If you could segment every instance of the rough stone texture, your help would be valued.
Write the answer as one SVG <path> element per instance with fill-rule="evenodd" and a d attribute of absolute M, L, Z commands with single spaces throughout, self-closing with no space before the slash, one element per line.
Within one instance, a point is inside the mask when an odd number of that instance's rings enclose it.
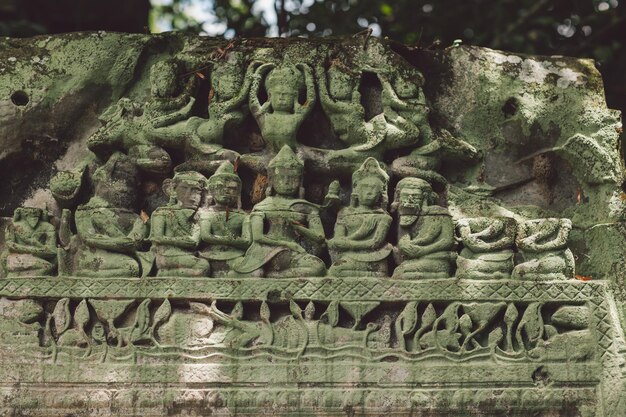
<path fill-rule="evenodd" d="M 443 154 L 435 171 L 448 181 L 432 181 L 435 203 L 447 208 L 455 222 L 483 217 L 516 219 L 563 218 L 572 220 L 569 245 L 574 256 L 577 280 L 540 282 L 506 279 L 452 279 L 414 280 L 342 275 L 312 278 L 127 278 L 43 277 L 0 278 L 1 358 L 0 410 L 8 415 L 402 415 L 425 416 L 463 415 L 626 416 L 626 204 L 624 163 L 618 141 L 622 128 L 619 112 L 606 109 L 602 80 L 592 61 L 563 57 L 523 56 L 469 46 L 424 51 L 365 37 L 312 40 L 253 39 L 229 41 L 172 34 L 149 36 L 98 32 L 0 41 L 0 212 L 5 224 L 18 206 L 48 208 L 54 225 L 62 223 L 61 209 L 49 190 L 49 181 L 57 172 L 106 161 L 87 150 L 87 139 L 101 127 L 100 114 L 123 97 L 142 104 L 150 98 L 150 69 L 154 63 L 173 57 L 187 64 L 185 77 L 198 77 L 197 116 L 203 117 L 211 95 L 207 67 L 212 61 L 305 63 L 313 68 L 326 60 L 350 58 L 343 64 L 363 72 L 360 91 L 367 120 L 383 112 L 381 85 L 374 73 L 409 73 L 416 68 L 424 75 L 430 127 L 465 142 L 475 155 Z M 345 148 L 318 100 L 296 135 L 299 144 L 335 150 Z M 262 133 L 250 114 L 238 128 L 224 132 L 225 147 L 246 154 L 258 146 Z M 327 161 L 313 158 L 304 177 L 308 200 L 320 203 L 335 173 L 319 176 Z M 250 211 L 263 197 L 267 176 L 254 176 L 243 155 L 243 210 Z M 245 327 L 226 347 L 214 344 L 211 331 L 227 322 Z M 338 198 L 347 206 L 351 176 L 337 168 Z M 397 158 L 406 156 L 411 149 L 393 149 L 378 158 L 388 172 Z M 334 340 L 329 352 L 310 340 L 310 322 L 316 323 L 315 335 Z M 168 201 L 159 194 L 141 206 L 150 214 Z M 98 320 L 114 341 L 99 339 Z M 321 216 L 328 235 L 333 223 Z M 392 172 L 390 190 L 399 181 Z"/>

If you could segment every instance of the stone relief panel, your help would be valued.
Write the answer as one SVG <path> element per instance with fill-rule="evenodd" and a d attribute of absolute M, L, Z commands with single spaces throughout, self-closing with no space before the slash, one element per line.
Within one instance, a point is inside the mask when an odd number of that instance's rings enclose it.
<path fill-rule="evenodd" d="M 235 386 L 261 395 L 260 382 L 275 390 L 287 384 L 328 384 L 330 393 L 345 387 L 379 386 L 402 399 L 391 408 L 407 416 L 419 401 L 418 385 L 439 393 L 457 387 L 462 394 L 439 410 L 443 413 L 477 401 L 476 386 L 496 390 L 509 385 L 534 395 L 541 387 L 578 387 L 563 410 L 577 408 L 578 415 L 617 416 L 624 402 L 626 347 L 623 336 L 625 256 L 623 165 L 617 150 L 618 116 L 603 105 L 597 72 L 586 61 L 518 56 L 472 47 L 453 47 L 438 51 L 419 50 L 362 36 L 333 40 L 241 40 L 228 43 L 171 35 L 127 40 L 134 47 L 102 63 L 108 93 L 87 109 L 70 104 L 49 133 L 72 135 L 46 162 L 46 177 L 0 207 L 7 213 L 0 253 L 0 345 L 3 361 L 33 368 L 0 371 L 9 380 L 39 384 L 36 374 L 87 363 L 96 370 L 81 375 L 71 370 L 49 378 L 74 390 L 91 383 L 203 383 L 224 399 Z M 92 87 L 93 60 L 65 70 L 76 90 L 102 94 L 103 87 Z M 16 117 L 26 124 L 68 86 L 42 96 L 34 82 L 30 107 L 6 122 L 8 131 Z M 306 400 L 246 400 L 240 394 L 238 406 L 251 412 L 279 407 L 324 407 Z M 117 35 L 102 35 L 102 47 L 87 35 L 68 35 L 62 48 L 85 44 L 99 57 Z M 360 398 L 346 405 L 380 411 L 386 397 L 359 392 Z M 573 75 L 555 80 L 538 77 L 547 68 L 568 68 Z M 30 71 L 14 69 L 0 84 L 0 90 Z M 510 406 L 521 412 L 532 402 L 509 398 Z M 81 115 L 72 130 L 66 124 L 71 115 Z M 284 394 L 300 399 L 300 387 Z M 545 400 L 545 412 L 559 407 Z M 58 76 L 60 62 L 49 67 Z"/>

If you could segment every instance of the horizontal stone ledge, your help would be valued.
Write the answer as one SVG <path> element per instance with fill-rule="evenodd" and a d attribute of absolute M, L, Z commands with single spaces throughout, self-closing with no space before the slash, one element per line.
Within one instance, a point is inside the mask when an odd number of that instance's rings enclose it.
<path fill-rule="evenodd" d="M 563 406 L 572 406 L 576 403 L 595 404 L 596 394 L 593 388 L 569 388 L 539 387 L 532 389 L 463 387 L 463 389 L 366 389 L 353 387 L 338 391 L 312 387 L 286 388 L 261 387 L 254 389 L 185 389 L 161 386 L 122 388 L 100 387 L 80 387 L 80 391 L 73 387 L 55 388 L 47 386 L 35 388 L 25 387 L 0 389 L 1 413 L 16 415 L 12 408 L 19 408 L 19 415 L 50 416 L 52 410 L 57 413 L 97 408 L 101 415 L 129 416 L 139 415 L 146 417 L 169 415 L 168 410 L 190 410 L 189 415 L 234 416 L 281 415 L 277 412 L 295 412 L 288 415 L 310 415 L 299 413 L 312 412 L 317 416 L 343 416 L 347 406 L 361 411 L 356 415 L 378 416 L 387 415 L 393 410 L 395 415 L 416 416 L 415 411 L 422 410 L 432 415 L 455 415 L 479 404 L 486 405 L 485 413 L 498 411 L 497 415 L 513 415 L 509 413 L 516 409 L 521 413 L 516 415 L 527 415 L 530 410 L 561 410 Z M 439 414 L 432 414 L 435 409 Z"/>
<path fill-rule="evenodd" d="M 597 362 L 581 363 L 562 362 L 488 363 L 484 361 L 442 364 L 435 361 L 416 363 L 407 368 L 407 362 L 370 362 L 366 360 L 354 361 L 304 360 L 288 362 L 277 362 L 265 359 L 260 361 L 242 358 L 218 363 L 189 364 L 171 363 L 92 363 L 78 367 L 78 362 L 66 364 L 31 364 L 16 363 L 0 371 L 0 377 L 4 384 L 19 383 L 25 388 L 39 384 L 91 384 L 129 384 L 138 389 L 143 385 L 158 384 L 202 388 L 224 388 L 222 384 L 228 384 L 228 388 L 251 389 L 267 384 L 284 388 L 297 388 L 299 384 L 311 384 L 338 389 L 354 386 L 376 388 L 406 388 L 410 387 L 453 388 L 470 384 L 474 387 L 504 388 L 509 387 L 534 387 L 533 375 L 538 368 L 548 370 L 552 387 L 567 386 L 590 387 L 600 383 L 601 367 Z"/>
<path fill-rule="evenodd" d="M 290 300 L 337 301 L 376 301 L 387 302 L 415 300 L 447 300 L 470 301 L 488 300 L 509 301 L 585 301 L 591 298 L 603 298 L 609 282 L 601 280 L 586 282 L 576 280 L 560 281 L 476 280 L 461 280 L 453 278 L 432 280 L 405 280 L 386 278 L 339 278 L 327 277 L 282 279 L 260 278 L 164 278 L 160 277 L 138 278 L 107 278 L 103 279 L 74 277 L 31 277 L 0 279 L 0 296 L 36 298 L 80 298 L 127 299 L 134 298 L 214 300 L 263 300 L 277 302 Z"/>

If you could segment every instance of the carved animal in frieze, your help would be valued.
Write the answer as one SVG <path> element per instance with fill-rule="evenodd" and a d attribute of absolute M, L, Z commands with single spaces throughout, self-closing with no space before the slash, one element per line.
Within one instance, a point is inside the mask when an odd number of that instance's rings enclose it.
<path fill-rule="evenodd" d="M 40 337 L 43 329 L 41 322 L 44 315 L 44 310 L 42 305 L 37 301 L 30 299 L 13 300 L 3 297 L 0 300 L 0 344 L 19 346 L 39 345 L 41 341 Z"/>

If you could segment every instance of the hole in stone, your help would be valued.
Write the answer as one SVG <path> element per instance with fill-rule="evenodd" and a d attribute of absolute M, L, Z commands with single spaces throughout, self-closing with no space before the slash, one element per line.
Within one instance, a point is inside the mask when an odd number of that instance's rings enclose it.
<path fill-rule="evenodd" d="M 382 98 L 382 85 L 376 74 L 371 72 L 363 72 L 359 87 L 359 91 L 361 94 L 361 103 L 364 107 L 366 120 L 369 120 L 375 116 L 383 113 Z"/>
<path fill-rule="evenodd" d="M 538 386 L 544 386 L 549 384 L 550 380 L 550 375 L 544 367 L 545 366 L 540 366 L 533 372 L 532 377 L 534 383 Z"/>
<path fill-rule="evenodd" d="M 11 95 L 11 101 L 17 106 L 24 106 L 28 104 L 29 100 L 29 98 L 26 92 L 20 90 L 15 92 Z"/>
<path fill-rule="evenodd" d="M 269 292 L 268 291 L 267 300 L 271 302 L 276 302 L 280 301 L 281 297 L 281 292 L 278 290 L 273 290 Z"/>
<path fill-rule="evenodd" d="M 514 116 L 516 114 L 519 104 L 518 100 L 516 98 L 512 97 L 505 102 L 505 103 L 502 108 L 502 110 L 506 118 Z"/>

